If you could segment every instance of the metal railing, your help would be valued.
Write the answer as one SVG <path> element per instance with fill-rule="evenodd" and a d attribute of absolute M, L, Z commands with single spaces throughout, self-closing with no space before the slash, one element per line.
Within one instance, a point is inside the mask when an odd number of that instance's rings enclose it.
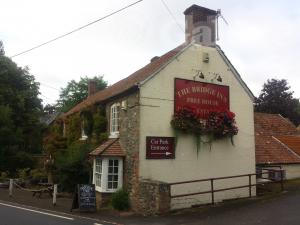
<path fill-rule="evenodd" d="M 260 185 L 266 183 L 264 182 L 257 182 L 257 177 L 262 177 L 259 179 L 264 180 L 268 180 L 267 184 L 274 183 L 280 183 L 282 192 L 284 189 L 284 170 L 268 169 L 261 169 L 263 170 L 267 170 L 267 172 L 256 173 L 240 175 L 230 176 L 211 178 L 196 180 L 192 180 L 179 182 L 169 183 L 170 187 L 177 185 L 181 185 L 193 183 L 210 182 L 210 190 L 183 194 L 171 195 L 171 198 L 177 198 L 195 195 L 209 194 L 210 192 L 211 196 L 211 203 L 214 204 L 215 202 L 215 193 L 218 192 L 244 188 L 248 188 L 249 190 L 249 197 L 252 197 L 252 187 L 255 186 Z M 246 185 L 242 185 L 225 188 L 215 189 L 214 185 L 216 180 L 223 180 L 236 178 L 240 178 L 241 177 L 248 177 L 248 182 Z M 264 178 L 263 175 L 266 174 L 270 175 L 270 172 L 276 173 L 277 171 L 280 175 L 280 180 L 271 180 L 268 178 Z M 255 175 L 256 182 L 252 184 L 252 177 L 254 177 Z"/>

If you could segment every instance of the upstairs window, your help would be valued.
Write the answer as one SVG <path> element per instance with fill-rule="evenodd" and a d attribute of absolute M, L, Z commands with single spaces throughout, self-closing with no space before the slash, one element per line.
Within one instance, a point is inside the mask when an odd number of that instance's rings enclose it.
<path fill-rule="evenodd" d="M 118 137 L 120 124 L 120 116 L 119 118 L 120 110 L 120 104 L 116 103 L 111 106 L 110 113 L 110 137 L 113 138 Z"/>
<path fill-rule="evenodd" d="M 84 140 L 88 139 L 88 137 L 85 131 L 85 122 L 83 119 L 81 122 L 81 136 L 80 140 Z"/>

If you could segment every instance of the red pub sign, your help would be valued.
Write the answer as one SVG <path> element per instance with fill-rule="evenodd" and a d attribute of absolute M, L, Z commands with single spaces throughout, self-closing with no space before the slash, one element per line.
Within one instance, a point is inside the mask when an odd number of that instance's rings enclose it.
<path fill-rule="evenodd" d="M 201 82 L 175 78 L 175 112 L 181 109 L 186 108 L 190 108 L 194 110 L 198 114 L 201 119 L 206 119 L 209 113 L 213 111 L 224 111 L 229 110 L 229 87 L 227 86 Z"/>
<path fill-rule="evenodd" d="M 157 137 L 147 136 L 146 139 L 146 159 L 174 159 L 175 157 L 175 150 L 174 152 L 175 144 L 175 138 L 173 137 Z"/>

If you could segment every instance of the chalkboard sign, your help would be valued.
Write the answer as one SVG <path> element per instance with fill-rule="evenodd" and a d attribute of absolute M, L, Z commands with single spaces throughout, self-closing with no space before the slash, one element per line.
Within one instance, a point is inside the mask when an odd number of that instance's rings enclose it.
<path fill-rule="evenodd" d="M 72 205 L 72 209 L 79 208 L 80 211 L 96 211 L 96 200 L 95 185 L 93 184 L 78 184 L 77 187 L 76 193 L 75 193 Z"/>

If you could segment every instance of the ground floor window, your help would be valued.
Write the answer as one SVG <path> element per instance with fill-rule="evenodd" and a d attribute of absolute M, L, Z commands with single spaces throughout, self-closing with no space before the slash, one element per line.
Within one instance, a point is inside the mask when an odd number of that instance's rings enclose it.
<path fill-rule="evenodd" d="M 123 182 L 123 160 L 122 158 L 112 157 L 113 158 L 105 157 L 96 157 L 94 160 L 94 166 L 93 173 L 94 171 L 93 182 L 96 186 L 96 190 L 100 192 L 114 192 L 119 189 L 122 188 Z"/>

